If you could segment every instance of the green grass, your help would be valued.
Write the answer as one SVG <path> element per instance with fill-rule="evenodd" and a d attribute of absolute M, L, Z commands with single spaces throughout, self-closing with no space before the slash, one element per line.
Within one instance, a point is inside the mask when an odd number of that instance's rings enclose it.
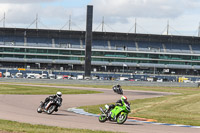
<path fill-rule="evenodd" d="M 100 93 L 102 92 L 87 90 L 70 89 L 63 88 L 45 87 L 28 86 L 17 85 L 13 85 L 1 84 L 0 87 L 0 94 L 19 94 L 34 95 L 51 94 L 56 94 L 57 91 L 61 91 L 64 94 L 89 94 L 96 93 Z"/>
<path fill-rule="evenodd" d="M 0 132 L 3 131 L 12 132 L 16 132 L 14 133 L 18 132 L 35 133 L 56 133 L 54 132 L 59 133 L 111 133 L 113 132 L 104 131 L 100 131 L 94 130 L 96 131 L 85 129 L 77 129 L 67 128 L 63 128 L 52 126 L 38 125 L 34 125 L 25 123 L 21 123 L 13 121 L 4 120 L 0 120 Z"/>
<path fill-rule="evenodd" d="M 179 94 L 161 97 L 156 98 L 140 99 L 132 101 L 130 101 L 132 110 L 129 116 L 147 118 L 152 119 L 156 119 L 158 122 L 176 124 L 182 124 L 187 125 L 200 126 L 200 89 L 198 88 L 183 88 L 177 87 L 179 88 L 167 87 L 123 87 L 124 89 L 139 90 L 153 91 L 168 92 L 172 92 L 179 93 Z M 98 114 L 100 113 L 99 106 L 104 107 L 104 105 L 97 105 L 93 106 L 89 106 L 79 107 L 82 108 L 88 112 Z"/>
<path fill-rule="evenodd" d="M 10 85 L 13 84 L 19 84 L 34 85 L 47 85 L 52 86 L 50 85 L 55 86 L 66 86 L 81 87 L 85 87 L 96 88 L 100 88 L 111 89 L 112 87 L 112 85 L 94 85 L 90 84 L 92 85 L 84 84 L 62 84 L 58 83 L 60 84 L 56 83 L 51 83 L 53 84 L 49 83 L 48 84 L 46 83 L 33 83 L 19 82 L 0 82 L 1 83 L 5 83 Z"/>

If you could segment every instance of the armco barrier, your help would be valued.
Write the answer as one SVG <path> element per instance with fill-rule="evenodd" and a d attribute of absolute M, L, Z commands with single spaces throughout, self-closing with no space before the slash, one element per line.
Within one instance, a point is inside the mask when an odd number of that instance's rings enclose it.
<path fill-rule="evenodd" d="M 120 84 L 122 86 L 156 86 L 161 87 L 163 86 L 168 87 L 198 87 L 198 84 L 196 83 L 186 83 L 168 82 L 157 82 L 139 81 L 121 81 L 103 80 L 77 80 L 59 79 L 20 79 L 14 78 L 16 79 L 10 78 L 2 78 L 1 77 L 0 82 L 11 82 L 28 83 L 37 83 L 54 84 L 67 84 L 71 85 L 76 84 L 95 85 L 111 85 Z"/>

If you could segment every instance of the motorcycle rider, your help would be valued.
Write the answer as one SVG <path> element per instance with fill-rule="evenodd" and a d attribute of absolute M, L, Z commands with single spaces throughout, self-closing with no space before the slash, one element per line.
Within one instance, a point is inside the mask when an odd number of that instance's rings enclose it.
<path fill-rule="evenodd" d="M 121 87 L 118 83 L 117 85 L 113 85 L 113 87 L 118 87 L 116 88 Z"/>
<path fill-rule="evenodd" d="M 121 87 L 118 83 L 116 86 L 116 87 L 120 88 Z"/>
<path fill-rule="evenodd" d="M 121 87 L 118 83 L 117 85 L 113 85 L 113 89 L 116 90 Z"/>
<path fill-rule="evenodd" d="M 56 94 L 57 95 L 52 95 L 46 98 L 41 107 L 43 108 L 45 104 L 46 103 L 47 103 L 52 99 L 60 98 L 61 103 L 62 105 L 62 97 L 61 99 L 62 93 L 58 91 Z M 59 111 L 57 109 L 54 111 Z"/>
<path fill-rule="evenodd" d="M 111 112 L 109 111 L 115 108 L 115 106 L 123 106 L 123 101 L 126 103 L 128 103 L 127 98 L 126 96 L 122 96 L 121 99 L 118 100 L 115 105 L 113 104 L 110 105 L 109 108 L 108 108 L 106 113 L 107 113 Z M 109 117 L 109 119 L 111 115 L 110 113 Z"/>

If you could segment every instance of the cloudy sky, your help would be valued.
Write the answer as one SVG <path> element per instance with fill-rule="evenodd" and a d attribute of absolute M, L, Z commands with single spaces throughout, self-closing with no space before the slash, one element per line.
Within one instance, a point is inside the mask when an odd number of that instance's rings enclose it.
<path fill-rule="evenodd" d="M 137 21 L 137 32 L 142 33 L 161 34 L 166 32 L 167 22 L 169 22 L 170 27 L 169 32 L 174 35 L 182 35 L 197 36 L 200 19 L 200 0 L 0 0 L 0 26 L 3 26 L 3 22 L 4 14 L 5 12 L 5 17 L 6 27 L 27 28 L 35 28 L 37 24 L 33 23 L 36 18 L 36 14 L 38 14 L 38 28 L 59 29 L 69 29 L 69 16 L 71 16 L 71 30 L 85 30 L 86 10 L 87 5 L 93 5 L 94 10 L 93 11 L 93 31 L 102 31 L 102 19 L 104 16 L 104 31 L 111 32 L 122 32 L 129 33 L 134 32 L 134 28 L 135 20 Z"/>

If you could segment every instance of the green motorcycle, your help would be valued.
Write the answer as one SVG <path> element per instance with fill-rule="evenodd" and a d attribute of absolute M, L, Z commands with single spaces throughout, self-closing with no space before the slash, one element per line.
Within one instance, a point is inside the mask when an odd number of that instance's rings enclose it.
<path fill-rule="evenodd" d="M 129 113 L 131 112 L 130 108 L 130 104 L 128 102 L 124 102 L 123 100 L 122 105 L 123 106 L 117 105 L 112 109 L 109 110 L 111 111 L 108 111 L 109 107 L 106 103 L 105 108 L 107 109 L 103 110 L 100 106 L 99 108 L 102 113 L 101 115 L 100 113 L 99 120 L 100 122 L 104 122 L 108 120 L 117 122 L 118 124 L 122 124 L 127 120 L 128 114 Z"/>

